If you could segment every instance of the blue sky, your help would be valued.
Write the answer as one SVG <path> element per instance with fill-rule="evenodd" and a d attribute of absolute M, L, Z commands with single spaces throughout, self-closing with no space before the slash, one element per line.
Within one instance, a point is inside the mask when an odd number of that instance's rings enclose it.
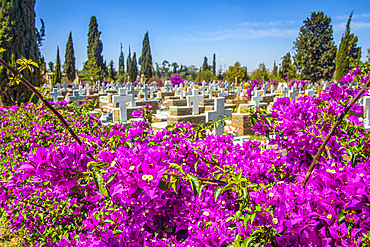
<path fill-rule="evenodd" d="M 217 69 L 227 67 L 238 61 L 251 72 L 263 61 L 271 71 L 275 59 L 279 65 L 284 55 L 292 50 L 293 44 L 304 21 L 314 11 L 322 11 L 332 19 L 335 43 L 339 46 L 341 36 L 344 32 L 345 25 L 352 10 L 354 14 L 351 25 L 351 31 L 359 37 L 359 46 L 363 47 L 363 61 L 370 46 L 370 0 L 350 1 L 339 0 L 333 1 L 322 0 L 298 1 L 240 1 L 236 0 L 222 1 L 215 0 L 211 1 L 163 1 L 88 0 L 65 0 L 61 1 L 49 0 L 37 0 L 35 8 L 36 14 L 36 26 L 40 27 L 40 17 L 45 21 L 46 35 L 41 51 L 47 62 L 56 60 L 56 47 L 59 45 L 62 63 L 64 60 L 64 54 L 69 32 L 72 31 L 77 68 L 82 69 L 83 62 L 87 61 L 87 39 L 88 27 L 91 16 L 96 15 L 103 44 L 103 55 L 107 62 L 113 60 L 117 69 L 121 42 L 126 60 L 128 53 L 128 46 L 140 56 L 144 34 L 149 30 L 149 36 L 153 61 L 161 63 L 165 60 L 179 64 L 201 66 L 205 55 L 211 65 L 213 53 L 216 53 L 216 59 Z"/>

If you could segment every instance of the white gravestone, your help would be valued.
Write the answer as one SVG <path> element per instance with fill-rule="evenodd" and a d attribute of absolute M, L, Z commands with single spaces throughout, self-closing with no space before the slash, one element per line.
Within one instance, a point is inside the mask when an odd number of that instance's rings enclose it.
<path fill-rule="evenodd" d="M 120 88 L 118 92 L 120 94 L 118 95 L 114 95 L 112 98 L 112 102 L 115 103 L 119 103 L 119 117 L 120 121 L 125 122 L 127 122 L 127 112 L 126 103 L 131 101 L 132 99 L 133 98 L 129 95 L 126 95 L 126 90 L 122 88 Z"/>
<path fill-rule="evenodd" d="M 370 127 L 370 97 L 366 96 L 368 97 L 362 97 L 364 98 L 363 102 L 364 108 L 364 117 L 365 121 L 364 125 L 365 129 L 369 129 Z"/>
<path fill-rule="evenodd" d="M 81 103 L 77 101 L 84 99 L 83 98 L 85 97 L 79 95 L 79 91 L 73 91 L 73 96 L 69 96 L 68 99 L 69 103 L 74 102 L 75 102 L 76 107 Z"/>
<path fill-rule="evenodd" d="M 199 103 L 200 101 L 204 101 L 204 97 L 203 95 L 199 95 L 199 92 L 197 92 L 197 94 L 196 95 L 194 91 L 199 91 L 197 89 L 194 89 L 193 92 L 193 96 L 187 96 L 187 100 L 188 106 L 191 106 L 191 104 L 193 105 L 192 110 L 192 115 L 199 115 Z"/>
<path fill-rule="evenodd" d="M 255 96 L 252 96 L 251 100 L 253 104 L 257 107 L 259 107 L 260 104 L 259 104 L 263 99 L 263 98 L 260 94 L 258 90 L 255 94 Z"/>
<path fill-rule="evenodd" d="M 144 93 L 144 100 L 146 100 L 147 102 L 148 98 L 148 93 L 150 90 L 146 84 L 145 84 L 143 89 L 142 90 Z"/>
<path fill-rule="evenodd" d="M 138 91 L 134 90 L 134 88 L 135 87 L 131 86 L 129 91 L 126 92 L 131 95 L 131 107 L 135 107 L 135 97 L 138 93 Z"/>
<path fill-rule="evenodd" d="M 58 96 L 62 95 L 61 94 L 58 90 L 57 88 L 53 88 L 52 92 L 49 94 L 53 96 L 53 102 L 57 102 L 58 100 Z"/>
<path fill-rule="evenodd" d="M 232 110 L 230 109 L 225 109 L 224 102 L 225 104 L 225 98 L 221 97 L 214 99 L 214 111 L 210 111 L 206 112 L 206 122 L 208 122 L 212 120 L 215 122 L 216 122 L 221 119 L 218 117 L 225 115 L 232 117 Z M 215 125 L 214 128 L 214 134 L 219 135 L 224 133 L 223 124 L 223 122 L 221 122 L 217 127 L 217 129 Z"/>

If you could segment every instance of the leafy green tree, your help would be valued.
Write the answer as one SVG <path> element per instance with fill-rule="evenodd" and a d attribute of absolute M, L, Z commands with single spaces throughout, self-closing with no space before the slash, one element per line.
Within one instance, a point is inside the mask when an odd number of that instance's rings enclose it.
<path fill-rule="evenodd" d="M 344 36 L 342 36 L 340 45 L 337 53 L 336 60 L 336 79 L 338 80 L 344 77 L 348 72 L 350 68 L 350 63 L 356 63 L 360 60 L 361 56 L 361 49 L 360 47 L 356 47 L 357 45 L 358 37 L 353 34 L 350 33 L 350 24 L 353 14 L 353 10 L 350 15 L 347 23 L 345 32 Z"/>
<path fill-rule="evenodd" d="M 333 28 L 331 24 L 331 18 L 326 16 L 323 12 L 312 12 L 311 17 L 304 20 L 304 24 L 300 29 L 299 35 L 294 44 L 295 55 L 294 60 L 295 64 L 299 70 L 302 79 L 306 79 L 315 82 L 323 79 L 326 80 L 330 80 L 333 76 L 335 69 L 336 46 L 334 42 L 333 32 Z"/>
<path fill-rule="evenodd" d="M 213 60 L 212 69 L 214 75 L 216 75 L 216 55 L 214 52 L 213 56 Z"/>
<path fill-rule="evenodd" d="M 172 65 L 173 69 L 173 73 L 176 74 L 177 72 L 177 68 L 179 67 L 177 63 L 175 62 L 173 62 Z"/>
<path fill-rule="evenodd" d="M 143 40 L 142 54 L 140 58 L 139 59 L 139 64 L 141 65 L 141 69 L 140 74 L 144 74 L 144 77 L 148 79 L 152 77 L 153 66 L 152 62 L 152 58 L 149 40 L 149 36 L 147 31 L 146 33 Z"/>
<path fill-rule="evenodd" d="M 122 44 L 121 42 L 121 47 L 119 59 L 119 68 L 118 72 L 119 76 L 123 76 L 125 72 L 125 65 L 124 56 L 122 48 Z"/>
<path fill-rule="evenodd" d="M 203 71 L 208 70 L 208 60 L 206 56 L 204 58 L 203 66 L 202 64 L 201 70 Z"/>
<path fill-rule="evenodd" d="M 49 70 L 49 72 L 54 72 L 54 64 L 51 60 L 48 64 Z"/>
<path fill-rule="evenodd" d="M 97 80 L 98 81 L 100 78 L 101 72 L 101 68 L 97 66 L 96 61 L 94 61 L 90 63 L 84 65 L 84 69 L 83 73 L 84 77 L 83 80 L 91 82 L 94 86 Z"/>
<path fill-rule="evenodd" d="M 259 64 L 257 69 L 252 73 L 252 78 L 258 78 L 258 80 L 266 80 L 270 79 L 270 74 L 264 62 Z"/>
<path fill-rule="evenodd" d="M 276 64 L 276 60 L 274 60 L 273 70 L 272 73 L 272 77 L 277 78 L 278 76 L 278 66 Z"/>
<path fill-rule="evenodd" d="M 131 82 L 135 82 L 137 78 L 138 74 L 137 61 L 136 56 L 136 52 L 134 52 L 131 61 L 129 73 L 129 79 Z"/>
<path fill-rule="evenodd" d="M 116 72 L 114 66 L 113 60 L 111 60 L 109 64 L 108 76 L 109 80 L 114 81 L 116 81 Z"/>
<path fill-rule="evenodd" d="M 231 82 L 235 81 L 236 76 L 237 77 L 239 82 L 242 81 L 243 78 L 245 78 L 246 70 L 246 68 L 241 66 L 242 65 L 238 62 L 237 62 L 233 65 L 235 66 L 229 66 L 229 68 L 226 72 L 226 80 L 230 82 Z"/>
<path fill-rule="evenodd" d="M 35 27 L 35 13 L 34 8 L 35 4 L 35 0 L 0 0 L 0 47 L 6 50 L 0 54 L 0 58 L 15 68 L 16 66 L 16 60 L 22 57 L 30 59 L 39 64 L 42 63 L 40 59 L 41 55 L 39 49 L 42 44 L 42 40 L 45 32 L 43 26 L 39 32 Z M 8 86 L 9 79 L 12 75 L 2 66 L 0 66 L 0 102 L 6 105 L 27 103 L 33 93 L 22 84 L 16 84 L 12 86 Z M 31 84 L 37 87 L 41 86 L 41 76 L 40 69 L 36 67 L 31 70 L 23 70 L 21 73 Z"/>
<path fill-rule="evenodd" d="M 100 70 L 102 74 L 101 73 L 100 78 L 103 78 L 106 71 L 104 67 L 103 56 L 102 57 L 103 46 L 102 42 L 100 39 L 101 32 L 98 31 L 98 26 L 97 21 L 95 16 L 92 16 L 90 22 L 89 26 L 88 39 L 88 48 L 87 46 L 88 60 L 86 64 L 86 65 L 90 67 L 98 66 L 101 70 Z M 94 62 L 97 65 L 93 65 Z"/>
<path fill-rule="evenodd" d="M 76 73 L 75 64 L 75 58 L 73 45 L 72 36 L 71 32 L 70 32 L 68 40 L 66 47 L 65 58 L 65 69 L 68 80 L 72 82 L 73 81 L 74 81 Z"/>
<path fill-rule="evenodd" d="M 61 65 L 59 51 L 59 47 L 57 47 L 56 63 L 55 70 L 52 82 L 52 86 L 54 86 L 58 83 L 61 83 Z"/>
<path fill-rule="evenodd" d="M 286 77 L 291 79 L 293 78 L 295 73 L 294 72 L 294 68 L 292 63 L 291 56 L 290 52 L 288 52 L 283 58 L 282 66 L 280 72 L 280 76 L 283 80 L 288 81 L 285 79 Z"/>
<path fill-rule="evenodd" d="M 213 71 L 208 70 L 204 70 L 198 73 L 196 78 L 195 81 L 200 82 L 204 81 L 209 82 L 215 80 L 217 80 L 217 77 L 211 72 Z"/>

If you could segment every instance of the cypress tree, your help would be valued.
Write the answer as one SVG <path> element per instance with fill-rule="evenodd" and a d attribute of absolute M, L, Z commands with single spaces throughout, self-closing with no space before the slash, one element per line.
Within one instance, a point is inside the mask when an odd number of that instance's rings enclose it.
<path fill-rule="evenodd" d="M 134 52 L 131 61 L 129 73 L 130 80 L 131 82 L 135 82 L 137 78 L 138 74 L 137 62 L 136 57 L 136 52 Z"/>
<path fill-rule="evenodd" d="M 291 72 L 293 68 L 291 59 L 291 55 L 289 51 L 283 58 L 283 60 L 281 69 L 280 73 L 280 77 L 286 81 L 285 77 L 291 77 Z"/>
<path fill-rule="evenodd" d="M 98 26 L 97 21 L 95 16 L 92 16 L 90 22 L 89 26 L 88 39 L 88 45 L 87 49 L 88 57 L 87 65 L 91 67 L 94 63 L 95 61 L 96 66 L 101 69 L 102 73 L 103 73 L 104 69 L 104 66 L 103 57 L 101 54 L 103 50 L 103 45 L 101 40 L 100 39 L 101 32 L 98 31 Z M 102 74 L 101 77 L 105 76 Z"/>
<path fill-rule="evenodd" d="M 141 65 L 141 69 L 140 74 L 144 74 L 144 77 L 149 79 L 150 78 L 152 77 L 152 72 L 153 68 L 151 51 L 149 41 L 148 31 L 147 31 L 144 37 L 143 41 L 142 54 L 140 58 L 139 59 L 139 64 Z"/>
<path fill-rule="evenodd" d="M 31 59 L 40 65 L 40 55 L 39 46 L 41 46 L 41 41 L 43 40 L 39 38 L 44 36 L 44 26 L 39 33 L 35 27 L 35 13 L 34 8 L 35 4 L 35 0 L 0 0 L 0 46 L 7 51 L 0 53 L 0 57 L 6 62 L 16 68 L 16 60 L 22 56 L 28 59 Z M 0 99 L 3 104 L 7 105 L 24 103 L 28 101 L 32 94 L 33 93 L 22 84 L 10 86 L 8 85 L 11 74 L 2 66 L 0 66 Z M 28 69 L 23 71 L 22 74 L 31 84 L 37 87 L 41 85 L 41 78 L 40 69 L 34 67 L 32 72 Z"/>
<path fill-rule="evenodd" d="M 73 82 L 75 78 L 76 73 L 75 64 L 75 58 L 73 45 L 72 36 L 71 32 L 70 32 L 68 40 L 66 47 L 65 58 L 65 69 L 67 77 L 70 82 Z"/>
<path fill-rule="evenodd" d="M 213 57 L 213 65 L 212 70 L 213 68 L 213 73 L 215 76 L 216 72 L 216 56 L 214 52 Z"/>
<path fill-rule="evenodd" d="M 125 72 L 125 65 L 124 56 L 122 48 L 122 42 L 121 45 L 121 49 L 119 59 L 119 76 L 123 76 L 123 75 Z"/>
<path fill-rule="evenodd" d="M 131 59 L 131 54 L 130 45 L 129 48 L 129 53 L 126 64 L 127 64 L 127 68 L 126 69 L 127 73 L 130 73 Z"/>
<path fill-rule="evenodd" d="M 114 68 L 114 64 L 112 59 L 109 64 L 108 76 L 110 80 L 116 81 L 116 76 L 115 78 L 116 73 Z"/>
<path fill-rule="evenodd" d="M 340 45 L 337 53 L 336 62 L 336 79 L 338 80 L 342 78 L 343 78 L 343 76 L 347 74 L 350 68 L 350 63 L 358 62 L 360 60 L 361 56 L 361 49 L 360 47 L 356 47 L 357 45 L 358 37 L 353 34 L 350 33 L 350 23 L 353 15 L 353 11 L 352 11 L 347 22 L 346 28 L 344 36 L 342 36 Z"/>
<path fill-rule="evenodd" d="M 304 25 L 300 28 L 300 32 L 298 37 L 294 43 L 294 47 L 296 54 L 294 58 L 296 66 L 297 66 L 301 73 L 301 79 L 307 79 L 316 82 L 322 79 L 327 80 L 332 79 L 335 69 L 335 60 L 337 48 L 334 42 L 333 32 L 333 28 L 331 24 L 331 18 L 326 16 L 323 12 L 312 12 L 311 17 L 304 20 Z"/>
<path fill-rule="evenodd" d="M 276 60 L 274 60 L 274 62 L 272 74 L 273 77 L 277 77 L 278 74 L 277 73 L 278 68 L 276 64 Z"/>
<path fill-rule="evenodd" d="M 57 47 L 57 51 L 56 60 L 55 70 L 52 82 L 52 86 L 55 86 L 55 84 L 60 83 L 61 83 L 61 66 L 59 52 L 59 47 Z"/>
<path fill-rule="evenodd" d="M 203 71 L 208 70 L 208 61 L 207 63 L 208 60 L 206 56 L 205 55 L 204 60 L 202 67 L 201 67 Z"/>

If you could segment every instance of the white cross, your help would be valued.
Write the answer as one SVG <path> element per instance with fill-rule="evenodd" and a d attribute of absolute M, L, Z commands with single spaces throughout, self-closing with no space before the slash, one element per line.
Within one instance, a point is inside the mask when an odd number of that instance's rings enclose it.
<path fill-rule="evenodd" d="M 170 88 L 171 90 L 171 86 L 168 82 L 165 84 L 166 92 L 169 92 Z"/>
<path fill-rule="evenodd" d="M 131 86 L 129 91 L 127 93 L 131 95 L 131 107 L 135 107 L 135 97 L 138 93 L 138 91 L 135 91 L 133 86 Z"/>
<path fill-rule="evenodd" d="M 209 99 L 213 99 L 213 96 L 214 88 L 212 84 L 208 89 L 209 93 Z"/>
<path fill-rule="evenodd" d="M 106 87 L 105 83 L 103 83 L 103 85 L 101 87 L 103 94 L 105 93 Z"/>
<path fill-rule="evenodd" d="M 182 100 L 184 96 L 183 91 L 184 93 L 184 86 L 182 83 L 179 88 L 180 95 L 180 99 Z"/>
<path fill-rule="evenodd" d="M 144 87 L 145 88 L 141 90 L 144 92 L 144 100 L 148 100 L 148 92 L 151 90 L 149 89 L 147 84 L 145 84 Z"/>
<path fill-rule="evenodd" d="M 255 103 L 253 104 L 257 107 L 259 107 L 259 104 L 261 100 L 262 102 L 263 98 L 260 94 L 258 90 L 255 95 L 256 96 L 252 96 L 251 101 Z"/>
<path fill-rule="evenodd" d="M 126 103 L 131 101 L 132 97 L 130 95 L 126 95 L 126 90 L 122 88 L 121 87 L 118 91 L 119 94 L 112 97 L 112 102 L 115 103 L 119 103 L 119 117 L 120 121 L 125 122 L 127 122 L 127 112 Z"/>
<path fill-rule="evenodd" d="M 58 96 L 62 94 L 58 91 L 58 89 L 57 88 L 53 88 L 52 92 L 49 94 L 53 96 L 53 102 L 57 102 L 58 100 Z"/>
<path fill-rule="evenodd" d="M 226 115 L 230 117 L 232 116 L 232 110 L 230 109 L 225 109 L 224 102 L 225 104 L 225 98 L 221 97 L 214 99 L 214 111 L 210 111 L 206 112 L 206 122 L 208 122 L 212 120 L 215 122 L 217 122 L 218 121 L 220 116 Z M 222 134 L 224 133 L 223 126 L 223 120 L 217 127 L 217 129 L 215 125 L 214 127 L 215 131 L 213 132 L 217 135 Z"/>
<path fill-rule="evenodd" d="M 231 86 L 232 91 L 234 91 L 235 85 L 234 81 L 233 83 L 232 81 Z"/>
<path fill-rule="evenodd" d="M 63 91 L 67 91 L 67 86 L 68 86 L 66 82 L 64 82 L 62 86 L 63 86 Z"/>
<path fill-rule="evenodd" d="M 58 91 L 60 91 L 61 87 L 61 85 L 58 81 L 58 83 L 55 84 L 57 85 L 55 85 Z"/>
<path fill-rule="evenodd" d="M 266 82 L 263 86 L 263 96 L 265 96 L 267 92 L 268 88 L 268 84 Z"/>
<path fill-rule="evenodd" d="M 287 97 L 288 97 L 289 90 L 288 87 L 285 87 L 283 91 L 282 92 L 286 98 Z"/>
<path fill-rule="evenodd" d="M 179 85 L 175 85 L 174 88 L 174 96 L 176 97 L 178 94 L 178 89 L 179 91 L 178 86 Z"/>
<path fill-rule="evenodd" d="M 226 80 L 225 86 L 225 90 L 227 90 L 227 95 L 228 95 L 230 91 L 230 87 L 228 82 Z"/>
<path fill-rule="evenodd" d="M 154 92 L 155 88 L 156 87 L 152 86 L 150 88 L 150 98 L 154 98 Z"/>
<path fill-rule="evenodd" d="M 193 105 L 192 110 L 192 115 L 198 115 L 199 113 L 199 103 L 200 101 L 204 101 L 204 96 L 202 95 L 197 95 L 193 96 L 187 96 L 187 97 L 188 106 L 191 106 L 191 104 Z"/>
<path fill-rule="evenodd" d="M 83 98 L 85 97 L 79 95 L 79 91 L 73 91 L 73 96 L 69 96 L 68 99 L 69 99 L 69 103 L 74 102 L 75 102 L 76 107 L 81 103 L 77 101 L 84 99 Z"/>
<path fill-rule="evenodd" d="M 86 91 L 86 95 L 90 95 L 90 91 L 91 87 L 90 83 L 87 83 L 85 87 Z"/>
<path fill-rule="evenodd" d="M 299 92 L 302 92 L 303 84 L 299 84 L 298 86 Z"/>
<path fill-rule="evenodd" d="M 221 88 L 221 92 L 219 93 L 218 94 L 219 97 L 224 97 L 228 95 L 229 94 L 225 92 L 225 88 Z"/>
<path fill-rule="evenodd" d="M 293 100 L 298 96 L 298 91 L 294 88 L 293 87 L 293 92 L 289 93 L 289 97 Z"/>
<path fill-rule="evenodd" d="M 82 84 L 81 86 L 80 84 L 79 88 L 78 92 L 79 90 L 79 95 L 82 96 L 83 96 L 83 94 L 85 90 L 84 91 Z"/>

